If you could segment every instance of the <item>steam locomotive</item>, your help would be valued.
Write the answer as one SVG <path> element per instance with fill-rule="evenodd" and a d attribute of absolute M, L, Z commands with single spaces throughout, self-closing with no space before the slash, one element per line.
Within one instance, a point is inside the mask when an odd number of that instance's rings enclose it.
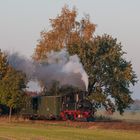
<path fill-rule="evenodd" d="M 94 121 L 92 106 L 91 102 L 85 99 L 86 93 L 87 92 L 81 92 L 79 93 L 72 93 L 64 95 L 53 95 L 55 96 L 49 95 L 44 95 L 31 97 L 24 108 L 22 112 L 23 116 L 32 119 L 54 119 L 68 120 L 89 121 Z"/>

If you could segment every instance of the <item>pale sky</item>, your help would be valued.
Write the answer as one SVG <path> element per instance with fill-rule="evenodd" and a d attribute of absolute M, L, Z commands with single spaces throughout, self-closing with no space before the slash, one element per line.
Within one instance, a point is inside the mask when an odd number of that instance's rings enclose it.
<path fill-rule="evenodd" d="M 21 54 L 29 57 L 32 55 L 38 39 L 40 39 L 40 32 L 44 29 L 49 29 L 49 18 L 55 18 L 60 12 L 62 7 L 66 4 L 71 8 L 75 5 L 78 11 L 78 18 L 82 18 L 84 14 L 89 14 L 92 22 L 98 25 L 95 34 L 100 35 L 105 33 L 109 34 L 118 39 L 118 42 L 121 42 L 123 46 L 123 50 L 127 52 L 126 59 L 132 61 L 133 67 L 139 79 L 140 75 L 140 70 L 139 66 L 140 62 L 139 52 L 140 42 L 140 0 L 0 0 L 0 48 L 3 50 L 7 50 L 12 52 L 17 50 Z M 134 99 L 139 98 L 140 100 L 140 86 L 139 81 L 133 89 L 133 95 Z"/>

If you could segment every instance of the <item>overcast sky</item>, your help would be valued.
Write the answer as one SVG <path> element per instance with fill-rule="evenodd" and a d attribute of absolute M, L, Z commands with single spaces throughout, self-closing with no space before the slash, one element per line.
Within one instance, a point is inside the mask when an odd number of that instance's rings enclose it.
<path fill-rule="evenodd" d="M 36 48 L 37 41 L 40 37 L 40 32 L 44 29 L 49 29 L 49 18 L 55 18 L 60 12 L 62 7 L 66 4 L 71 8 L 75 5 L 78 11 L 78 18 L 82 18 L 84 14 L 89 14 L 91 18 L 91 21 L 98 25 L 95 34 L 101 35 L 105 33 L 109 34 L 118 39 L 118 42 L 121 42 L 123 46 L 123 50 L 127 52 L 126 59 L 132 61 L 133 66 L 139 79 L 140 75 L 140 59 L 139 55 L 140 39 L 140 0 L 0 0 L 0 47 L 2 50 L 17 51 L 21 54 L 30 57 L 33 53 L 35 46 Z M 140 84 L 138 83 L 133 89 L 134 93 L 132 97 L 140 99 Z"/>

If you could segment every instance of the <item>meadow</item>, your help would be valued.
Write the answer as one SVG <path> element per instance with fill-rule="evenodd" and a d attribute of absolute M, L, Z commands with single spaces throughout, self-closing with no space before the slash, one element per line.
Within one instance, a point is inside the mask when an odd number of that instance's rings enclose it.
<path fill-rule="evenodd" d="M 136 111 L 126 111 L 121 115 L 120 116 L 119 112 L 116 112 L 112 114 L 110 114 L 103 110 L 99 110 L 96 114 L 98 116 L 103 116 L 104 118 L 108 118 L 110 120 L 120 120 L 130 122 L 140 122 L 140 110 Z"/>
<path fill-rule="evenodd" d="M 140 134 L 139 131 L 131 130 L 108 129 L 106 129 L 97 127 L 97 125 L 93 123 L 92 126 L 83 127 L 79 125 L 69 125 L 65 122 L 60 123 L 50 122 L 49 123 L 45 122 L 44 123 L 24 122 L 17 123 L 13 122 L 10 123 L 6 122 L 0 122 L 0 140 L 137 140 L 140 138 Z M 72 123 L 75 124 L 77 123 Z"/>

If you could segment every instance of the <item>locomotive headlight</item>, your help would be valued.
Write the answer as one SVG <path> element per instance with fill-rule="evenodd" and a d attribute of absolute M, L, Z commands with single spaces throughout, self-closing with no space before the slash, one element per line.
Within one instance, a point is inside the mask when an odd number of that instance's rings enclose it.
<path fill-rule="evenodd" d="M 83 116 L 84 115 L 80 114 L 79 113 L 78 118 L 82 118 Z"/>

